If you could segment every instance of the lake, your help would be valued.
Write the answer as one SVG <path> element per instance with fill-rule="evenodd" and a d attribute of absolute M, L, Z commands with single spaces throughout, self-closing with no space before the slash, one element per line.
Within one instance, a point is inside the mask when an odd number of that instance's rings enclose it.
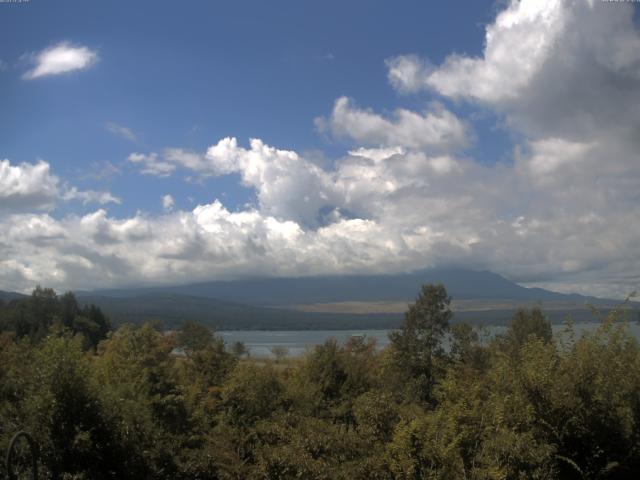
<path fill-rule="evenodd" d="M 300 356 L 317 345 L 321 345 L 330 338 L 334 338 L 343 344 L 352 336 L 364 336 L 368 339 L 375 339 L 378 347 L 383 348 L 389 344 L 388 334 L 392 330 L 314 330 L 292 331 L 244 331 L 221 331 L 216 333 L 228 344 L 238 341 L 243 342 L 248 349 L 252 357 L 272 357 L 271 348 L 279 346 L 288 348 L 289 356 Z M 481 336 L 484 340 L 488 340 L 497 334 L 501 334 L 506 330 L 506 326 L 485 326 L 482 331 Z M 600 324 L 595 322 L 576 323 L 573 327 L 577 338 L 584 332 L 595 330 Z M 630 330 L 636 338 L 640 340 L 640 325 L 634 322 L 629 324 Z M 561 324 L 552 326 L 555 335 L 561 334 L 566 327 Z"/>

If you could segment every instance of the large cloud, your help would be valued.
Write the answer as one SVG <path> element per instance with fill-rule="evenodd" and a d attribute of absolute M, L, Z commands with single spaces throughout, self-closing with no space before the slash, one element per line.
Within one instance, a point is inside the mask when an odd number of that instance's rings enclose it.
<path fill-rule="evenodd" d="M 256 208 L 231 213 L 219 201 L 156 217 L 139 214 L 125 219 L 110 218 L 103 209 L 89 215 L 55 220 L 46 214 L 16 215 L 5 218 L 1 226 L 0 243 L 3 247 L 3 277 L 26 288 L 36 282 L 68 287 L 94 287 L 131 284 L 175 283 L 246 275 L 307 275 L 327 273 L 390 272 L 430 266 L 455 264 L 495 270 L 521 281 L 540 283 L 555 281 L 561 289 L 563 281 L 583 284 L 583 291 L 594 291 L 591 282 L 606 279 L 606 289 L 600 286 L 596 293 L 623 294 L 637 278 L 640 262 L 635 253 L 640 236 L 635 209 L 618 209 L 622 205 L 636 206 L 639 182 L 616 176 L 584 179 L 574 188 L 556 180 L 578 155 L 587 163 L 597 160 L 602 153 L 593 145 L 578 145 L 559 140 L 532 143 L 520 152 L 514 165 L 486 166 L 464 159 L 391 149 L 357 149 L 338 162 L 335 169 L 324 171 L 294 152 L 276 149 L 254 139 L 249 150 L 239 146 L 235 139 L 226 138 L 215 144 L 201 158 L 209 164 L 208 172 L 238 172 L 245 183 L 254 187 L 260 202 Z"/>
<path fill-rule="evenodd" d="M 428 62 L 413 55 L 401 56 L 388 60 L 390 82 L 399 90 L 406 93 L 428 88 L 448 98 L 467 100 L 489 106 L 508 115 L 509 124 L 530 135 L 540 136 L 559 135 L 584 138 L 599 133 L 602 128 L 618 127 L 629 130 L 636 128 L 640 113 L 630 99 L 640 94 L 640 34 L 633 21 L 633 7 L 630 3 L 581 0 L 513 0 L 486 29 L 484 54 L 479 57 L 452 55 L 439 67 L 428 66 Z"/>
<path fill-rule="evenodd" d="M 444 65 L 434 70 L 427 69 L 414 57 L 401 57 L 390 62 L 390 81 L 399 88 L 410 91 L 425 87 L 432 87 L 445 96 L 456 97 L 466 97 L 482 101 L 493 102 L 515 98 L 529 83 L 544 63 L 553 53 L 554 45 L 568 22 L 566 1 L 560 0 L 550 0 L 542 2 L 537 0 L 514 0 L 506 10 L 499 14 L 494 23 L 487 27 L 484 56 L 480 58 L 453 55 L 447 58 Z"/>
<path fill-rule="evenodd" d="M 0 162 L 0 205 L 3 209 L 18 208 L 26 209 L 35 208 L 50 208 L 55 202 L 59 194 L 57 177 L 51 175 L 49 165 L 45 162 L 41 161 L 35 164 L 24 163 L 14 166 L 6 159 Z"/>
<path fill-rule="evenodd" d="M 217 278 L 228 278 L 243 274 L 294 275 L 305 273 L 324 273 L 383 267 L 387 240 L 384 235 L 370 235 L 380 229 L 375 223 L 362 220 L 344 220 L 313 232 L 305 231 L 295 222 L 278 220 L 257 211 L 229 212 L 217 201 L 211 204 L 198 206 L 192 212 L 178 212 L 160 217 L 150 218 L 140 215 L 120 220 L 108 217 L 104 209 L 82 217 L 70 217 L 57 221 L 45 214 L 16 215 L 0 220 L 0 269 L 1 287 L 28 288 L 41 281 L 59 288 L 155 283 L 172 283 Z"/>
<path fill-rule="evenodd" d="M 11 165 L 10 161 L 6 159 L 0 161 L 0 215 L 4 212 L 25 211 L 36 209 L 41 210 L 51 210 L 59 200 L 79 200 L 84 203 L 96 202 L 101 204 L 114 203 L 120 203 L 119 199 L 107 192 L 85 191 L 61 183 L 59 178 L 51 173 L 49 164 L 41 160 L 34 164 L 24 163 L 17 165 Z"/>

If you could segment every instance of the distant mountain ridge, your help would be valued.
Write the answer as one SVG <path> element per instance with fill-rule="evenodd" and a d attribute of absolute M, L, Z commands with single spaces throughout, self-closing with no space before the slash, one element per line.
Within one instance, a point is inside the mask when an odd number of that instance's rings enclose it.
<path fill-rule="evenodd" d="M 169 287 L 160 287 L 95 291 L 90 293 L 110 297 L 129 297 L 152 293 L 162 293 L 184 295 L 255 305 L 281 306 L 286 305 L 354 301 L 412 301 L 424 283 L 443 283 L 452 297 L 459 300 L 476 299 L 504 299 L 540 301 L 563 301 L 600 303 L 615 303 L 615 301 L 573 294 L 563 294 L 539 288 L 525 288 L 493 272 L 456 269 L 438 269 L 391 275 L 335 276 L 288 278 L 262 278 L 228 281 L 216 281 Z M 90 292 L 78 292 L 80 297 Z"/>
<path fill-rule="evenodd" d="M 562 322 L 569 314 L 576 322 L 594 320 L 594 315 L 584 304 L 589 303 L 605 310 L 620 302 L 573 294 L 568 295 L 537 288 L 525 288 L 493 272 L 456 269 L 440 269 L 388 275 L 306 277 L 302 278 L 259 278 L 230 281 L 214 281 L 181 286 L 80 291 L 75 292 L 80 304 L 97 304 L 117 324 L 126 322 L 137 323 L 156 320 L 162 322 L 165 328 L 175 328 L 187 320 L 197 321 L 219 330 L 259 329 L 270 330 L 301 330 L 378 329 L 397 328 L 402 322 L 404 307 L 414 300 L 424 283 L 443 283 L 453 298 L 454 320 L 479 324 L 504 325 L 509 321 L 516 309 L 540 303 L 544 311 L 554 323 Z M 0 298 L 6 301 L 24 296 L 18 293 L 0 292 Z M 350 309 L 342 310 L 341 302 L 346 302 Z M 390 303 L 396 304 L 393 309 L 388 308 Z"/>
<path fill-rule="evenodd" d="M 0 290 L 0 300 L 7 302 L 16 299 L 25 297 L 26 295 L 20 293 L 14 292 L 4 291 Z"/>

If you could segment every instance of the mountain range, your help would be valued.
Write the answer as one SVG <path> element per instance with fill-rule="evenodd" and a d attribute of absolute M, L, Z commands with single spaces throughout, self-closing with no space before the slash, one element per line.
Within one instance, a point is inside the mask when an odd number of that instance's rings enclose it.
<path fill-rule="evenodd" d="M 456 269 L 437 269 L 390 275 L 304 277 L 300 278 L 256 278 L 228 281 L 216 281 L 177 286 L 76 292 L 82 302 L 97 304 L 118 321 L 159 319 L 170 325 L 178 324 L 185 319 L 197 320 L 221 329 L 316 329 L 391 328 L 399 325 L 408 304 L 414 300 L 424 283 L 443 283 L 454 300 L 455 319 L 488 324 L 504 324 L 510 319 L 515 309 L 540 304 L 553 322 L 560 322 L 569 315 L 576 321 L 594 319 L 587 303 L 605 310 L 620 302 L 575 294 L 563 294 L 539 288 L 525 288 L 493 272 Z"/>
<path fill-rule="evenodd" d="M 365 275 L 304 277 L 298 278 L 255 278 L 227 281 L 216 281 L 179 286 L 104 290 L 94 292 L 107 297 L 130 297 L 153 293 L 167 293 L 238 302 L 253 305 L 265 305 L 276 306 L 300 304 L 354 301 L 411 301 L 417 294 L 421 285 L 428 283 L 443 283 L 453 299 L 502 299 L 544 301 L 562 301 L 606 303 L 615 302 L 576 294 L 563 294 L 539 288 L 525 288 L 493 272 L 456 269 L 435 269 L 389 275 Z M 82 296 L 86 292 L 77 292 Z"/>
<path fill-rule="evenodd" d="M 75 292 L 80 304 L 97 304 L 117 323 L 127 322 L 160 321 L 167 328 L 174 328 L 186 320 L 198 321 L 220 330 L 251 329 L 279 330 L 294 329 L 362 329 L 395 328 L 401 323 L 403 313 L 425 283 L 443 283 L 453 299 L 454 321 L 467 321 L 485 324 L 506 324 L 517 308 L 524 308 L 539 304 L 553 322 L 560 322 L 569 316 L 575 321 L 594 320 L 594 315 L 588 304 L 606 311 L 620 301 L 572 294 L 564 294 L 539 288 L 525 288 L 493 272 L 456 269 L 436 269 L 389 275 L 335 276 L 292 278 L 254 278 L 230 281 L 216 281 L 177 286 L 81 291 Z M 0 291 L 0 297 L 6 301 L 21 294 Z M 631 309 L 637 310 L 635 303 Z"/>

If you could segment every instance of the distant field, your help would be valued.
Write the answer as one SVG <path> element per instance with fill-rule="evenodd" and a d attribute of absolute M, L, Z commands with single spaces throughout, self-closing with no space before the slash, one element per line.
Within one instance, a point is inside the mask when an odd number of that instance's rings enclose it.
<path fill-rule="evenodd" d="M 534 302 L 530 300 L 488 299 L 470 299 L 466 300 L 452 300 L 452 308 L 453 312 L 476 312 L 499 311 L 507 310 L 512 311 L 519 308 L 530 308 L 536 305 L 542 306 L 543 310 L 558 311 L 588 310 L 588 306 L 584 303 L 569 301 L 556 301 Z M 393 314 L 402 313 L 406 311 L 410 302 L 364 301 L 348 301 L 344 302 L 322 303 L 288 305 L 279 307 L 303 312 L 318 313 L 371 314 Z M 598 305 L 599 308 L 606 308 L 614 305 Z"/>

